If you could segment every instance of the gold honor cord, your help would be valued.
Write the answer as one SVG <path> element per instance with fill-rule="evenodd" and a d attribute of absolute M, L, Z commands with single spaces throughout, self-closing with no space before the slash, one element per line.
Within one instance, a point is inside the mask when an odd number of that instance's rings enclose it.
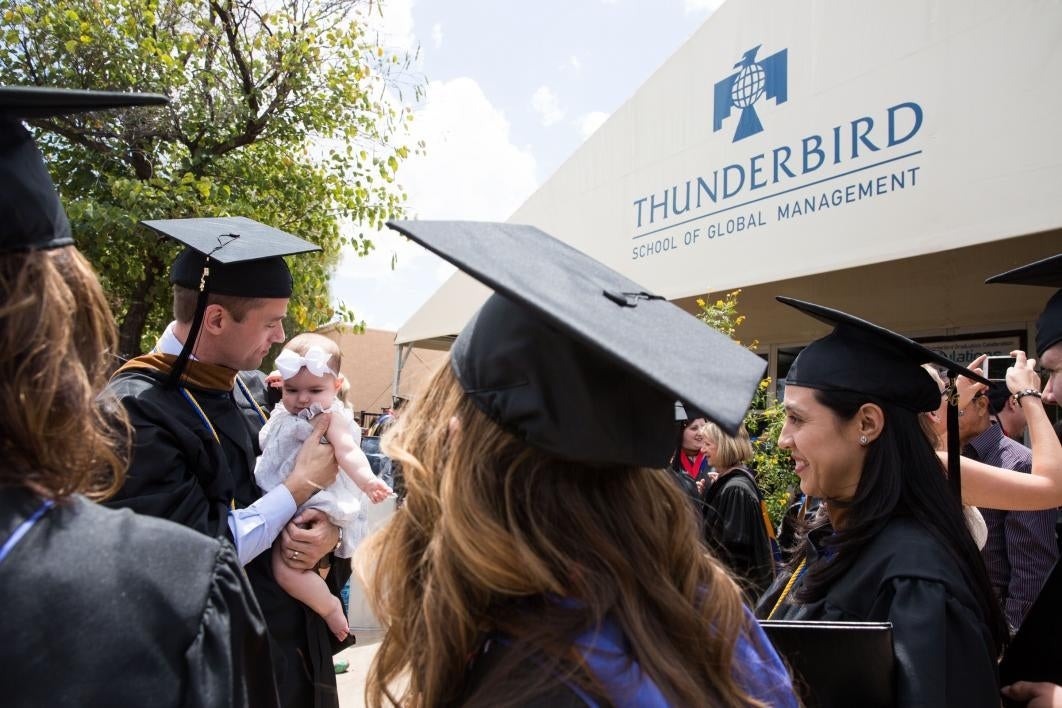
<path fill-rule="evenodd" d="M 795 583 L 802 573 L 806 564 L 807 558 L 804 557 L 790 578 L 776 603 L 769 614 L 767 619 L 771 620 L 779 608 L 789 595 Z"/>

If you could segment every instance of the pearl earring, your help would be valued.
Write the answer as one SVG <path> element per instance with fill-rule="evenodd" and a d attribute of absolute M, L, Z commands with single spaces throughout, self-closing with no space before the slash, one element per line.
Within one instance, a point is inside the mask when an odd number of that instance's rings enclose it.
<path fill-rule="evenodd" d="M 859 441 L 860 445 L 864 446 L 868 445 L 869 441 L 869 438 L 865 435 L 861 435 L 859 439 Z"/>

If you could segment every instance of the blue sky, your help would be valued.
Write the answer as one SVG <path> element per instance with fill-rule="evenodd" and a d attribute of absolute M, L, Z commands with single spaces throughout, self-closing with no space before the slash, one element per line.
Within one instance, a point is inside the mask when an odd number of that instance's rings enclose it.
<path fill-rule="evenodd" d="M 723 0 L 543 0 L 533 3 L 479 0 L 384 0 L 382 19 L 373 20 L 386 46 L 419 53 L 417 69 L 427 80 L 426 96 L 417 109 L 412 138 L 426 140 L 427 154 L 410 159 L 399 171 L 399 180 L 408 192 L 410 214 L 422 219 L 505 220 L 619 107 L 698 29 Z M 454 270 L 448 264 L 388 231 L 376 236 L 377 249 L 366 258 L 346 257 L 333 278 L 333 297 L 346 303 L 370 328 L 397 330 Z"/>

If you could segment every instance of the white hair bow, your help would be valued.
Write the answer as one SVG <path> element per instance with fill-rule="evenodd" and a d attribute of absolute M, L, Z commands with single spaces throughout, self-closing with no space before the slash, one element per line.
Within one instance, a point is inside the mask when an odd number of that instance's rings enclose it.
<path fill-rule="evenodd" d="M 339 376 L 329 366 L 330 355 L 321 348 L 315 346 L 309 348 L 304 357 L 288 349 L 284 349 L 276 359 L 275 364 L 283 380 L 287 380 L 297 375 L 301 369 L 305 368 L 316 376 L 323 376 L 327 374 L 334 376 Z"/>

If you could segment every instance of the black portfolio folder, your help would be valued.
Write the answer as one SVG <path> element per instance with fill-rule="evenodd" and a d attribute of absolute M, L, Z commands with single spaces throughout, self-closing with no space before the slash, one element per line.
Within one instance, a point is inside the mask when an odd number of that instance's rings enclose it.
<path fill-rule="evenodd" d="M 808 708 L 827 708 L 855 706 L 862 708 L 886 707 L 894 704 L 894 664 L 891 623 L 861 622 L 837 622 L 762 620 L 760 624 L 774 646 L 792 671 L 797 692 Z"/>

